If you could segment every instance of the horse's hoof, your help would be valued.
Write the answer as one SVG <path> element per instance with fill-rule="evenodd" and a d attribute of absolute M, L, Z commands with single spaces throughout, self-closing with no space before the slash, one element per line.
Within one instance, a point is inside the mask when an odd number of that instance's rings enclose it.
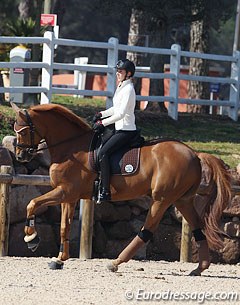
<path fill-rule="evenodd" d="M 40 241 L 40 239 L 38 235 L 36 235 L 36 237 L 32 240 L 28 242 L 27 243 L 28 249 L 29 249 L 33 252 L 35 252 L 37 249 L 39 245 Z"/>
<path fill-rule="evenodd" d="M 118 266 L 113 264 L 114 263 L 110 263 L 107 265 L 107 269 L 112 272 L 117 272 L 118 270 Z"/>
<path fill-rule="evenodd" d="M 189 275 L 190 276 L 201 276 L 201 272 L 198 268 L 192 271 L 191 272 Z"/>
<path fill-rule="evenodd" d="M 50 269 L 55 270 L 63 269 L 63 265 L 64 265 L 63 261 L 60 260 L 54 257 L 53 257 L 50 263 L 48 264 Z"/>

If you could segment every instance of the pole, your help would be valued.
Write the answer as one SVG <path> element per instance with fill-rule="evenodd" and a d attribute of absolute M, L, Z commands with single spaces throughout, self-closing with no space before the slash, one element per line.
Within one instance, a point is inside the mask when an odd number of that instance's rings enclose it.
<path fill-rule="evenodd" d="M 91 258 L 92 254 L 92 241 L 93 231 L 94 201 L 90 200 L 83 200 L 82 221 L 81 230 L 80 249 L 80 253 L 79 257 L 82 259 L 87 259 Z"/>
<path fill-rule="evenodd" d="M 44 3 L 44 14 L 50 14 L 51 12 L 52 0 L 45 0 Z"/>
<path fill-rule="evenodd" d="M 9 196 L 10 184 L 2 183 L 0 185 L 0 257 L 4 256 L 8 254 L 8 245 L 9 233 L 10 215 Z M 2 174 L 11 174 L 12 172 L 12 167 L 10 166 L 1 166 L 0 170 Z"/>
<path fill-rule="evenodd" d="M 240 31 L 240 0 L 238 0 L 237 6 L 236 17 L 235 28 L 234 41 L 233 48 L 233 52 L 239 50 L 240 50 L 240 41 L 239 37 Z"/>
<path fill-rule="evenodd" d="M 182 221 L 182 231 L 181 244 L 180 257 L 180 261 L 183 262 L 191 262 L 192 260 L 192 248 L 191 239 L 192 235 L 190 227 L 188 223 L 183 216 Z"/>

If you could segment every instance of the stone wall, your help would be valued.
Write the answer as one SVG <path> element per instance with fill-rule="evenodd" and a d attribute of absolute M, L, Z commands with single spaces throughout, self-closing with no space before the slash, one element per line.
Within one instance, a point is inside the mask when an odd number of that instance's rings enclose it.
<path fill-rule="evenodd" d="M 12 185 L 10 195 L 10 217 L 9 256 L 57 256 L 60 244 L 60 236 L 59 238 L 61 211 L 60 206 L 42 208 L 37 212 L 36 225 L 41 241 L 39 247 L 35 253 L 28 250 L 24 241 L 24 229 L 26 214 L 26 207 L 30 200 L 51 190 L 50 186 Z M 94 220 L 93 251 L 93 257 L 98 258 L 115 258 L 137 233 L 144 223 L 148 209 L 152 200 L 148 197 L 143 197 L 135 200 L 120 202 L 111 202 L 99 205 L 95 205 Z M 152 239 L 146 246 L 139 250 L 135 258 L 140 259 L 163 260 L 173 261 L 179 260 L 180 254 L 181 230 L 181 215 L 172 205 L 166 212 L 159 226 Z M 230 207 L 224 211 L 222 218 L 221 226 L 226 235 L 224 238 L 224 250 L 217 252 L 211 252 L 213 262 L 230 263 L 236 263 L 240 261 L 240 196 L 235 196 L 232 201 Z M 14 154 L 14 144 L 16 140 L 12 135 L 4 138 L 0 147 L 0 165 L 8 165 L 13 166 L 15 174 L 44 175 L 48 175 L 48 171 L 50 163 L 49 155 L 47 150 L 41 151 L 37 155 L 31 162 L 23 164 L 16 161 Z M 71 257 L 78 257 L 79 249 L 79 203 L 77 205 L 71 230 L 70 249 L 70 253 Z M 232 170 L 233 183 L 238 185 L 240 180 L 237 172 Z M 197 253 L 194 241 L 192 243 L 193 261 L 197 261 Z"/>

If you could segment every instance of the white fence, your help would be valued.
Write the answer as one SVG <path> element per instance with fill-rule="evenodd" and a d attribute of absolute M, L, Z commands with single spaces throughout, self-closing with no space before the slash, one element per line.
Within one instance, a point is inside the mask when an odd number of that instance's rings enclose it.
<path fill-rule="evenodd" d="M 135 52 L 153 54 L 167 55 L 170 59 L 170 69 L 169 73 L 160 73 L 142 72 L 137 67 L 135 78 L 164 79 L 170 79 L 169 96 L 137 96 L 137 100 L 153 102 L 169 102 L 168 111 L 169 116 L 176 120 L 178 117 L 178 104 L 194 104 L 199 105 L 222 106 L 227 107 L 229 117 L 236 121 L 238 120 L 240 80 L 240 52 L 236 51 L 230 56 L 206 54 L 182 51 L 179 45 L 172 45 L 171 49 L 162 49 L 131 46 L 120 44 L 116 38 L 110 38 L 107 43 L 99 42 L 64 39 L 56 39 L 53 32 L 46 32 L 43 38 L 31 37 L 6 37 L 0 36 L 0 43 L 21 44 L 43 44 L 43 49 L 42 62 L 0 62 L 0 68 L 37 68 L 42 69 L 41 86 L 32 86 L 18 87 L 14 86 L 6 87 L 0 87 L 0 93 L 41 93 L 41 103 L 49 103 L 53 94 L 64 94 L 107 97 L 107 107 L 111 105 L 112 99 L 116 85 L 115 65 L 118 59 L 118 55 L 119 51 Z M 79 90 L 75 88 L 61 88 L 53 87 L 52 82 L 53 70 L 83 71 L 81 72 L 105 73 L 107 76 L 107 87 L 105 91 L 89 90 Z M 58 63 L 54 61 L 54 51 L 56 45 L 100 49 L 107 49 L 107 61 L 106 65 Z M 179 97 L 179 80 L 208 82 L 214 84 L 225 84 L 229 85 L 229 97 L 225 100 L 210 100 L 182 98 Z M 181 73 L 180 66 L 182 57 L 189 58 L 199 58 L 205 60 L 220 62 L 227 62 L 231 64 L 231 73 L 229 77 L 197 76 Z"/>

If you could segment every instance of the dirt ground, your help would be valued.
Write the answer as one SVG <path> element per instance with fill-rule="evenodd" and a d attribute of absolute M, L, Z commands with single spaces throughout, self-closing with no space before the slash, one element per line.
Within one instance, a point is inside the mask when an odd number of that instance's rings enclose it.
<path fill-rule="evenodd" d="M 160 261 L 136 261 L 132 260 L 126 264 L 121 265 L 117 273 L 113 273 L 107 270 L 106 265 L 111 261 L 106 259 L 94 259 L 90 260 L 70 259 L 65 263 L 63 270 L 50 270 L 48 266 L 50 258 L 1 257 L 0 262 L 0 304 L 7 305 L 58 305 L 101 304 L 105 305 L 126 304 L 211 304 L 240 304 L 240 265 L 213 265 L 200 277 L 188 277 L 189 272 L 195 268 L 197 264 Z"/>

